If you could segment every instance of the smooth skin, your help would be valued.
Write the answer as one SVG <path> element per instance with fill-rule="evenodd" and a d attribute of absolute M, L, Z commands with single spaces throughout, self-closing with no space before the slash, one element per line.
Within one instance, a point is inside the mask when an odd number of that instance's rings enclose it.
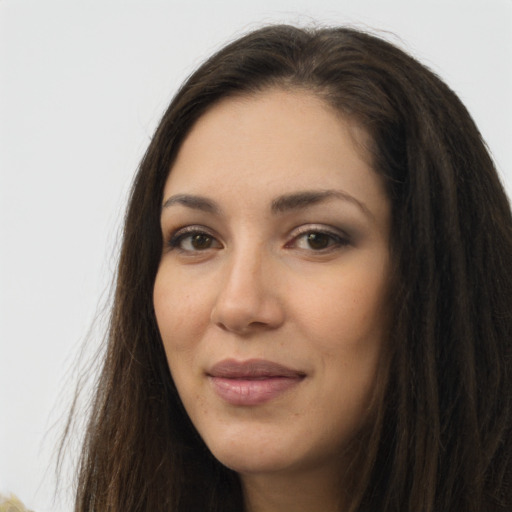
<path fill-rule="evenodd" d="M 198 120 L 182 144 L 165 185 L 161 220 L 164 248 L 154 287 L 154 306 L 171 373 L 189 417 L 215 457 L 240 475 L 249 512 L 339 510 L 343 499 L 342 475 L 348 462 L 347 449 L 368 415 L 387 338 L 388 322 L 390 205 L 381 178 L 375 173 L 364 149 L 367 134 L 353 121 L 343 117 L 310 92 L 273 89 L 252 95 L 225 99 L 211 108 Z M 293 387 L 260 404 L 247 406 L 228 403 L 216 391 L 208 374 L 214 365 L 227 359 L 238 361 L 262 359 L 283 365 L 305 375 Z"/>

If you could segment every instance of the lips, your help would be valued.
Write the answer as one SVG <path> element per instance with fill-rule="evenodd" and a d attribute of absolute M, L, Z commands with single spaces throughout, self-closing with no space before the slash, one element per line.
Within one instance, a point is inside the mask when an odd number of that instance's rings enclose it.
<path fill-rule="evenodd" d="M 305 378 L 305 373 L 270 361 L 255 359 L 242 362 L 230 359 L 219 362 L 212 367 L 207 374 L 215 392 L 223 400 L 231 405 L 244 406 L 252 406 L 262 404 L 274 399 L 298 385 Z"/>

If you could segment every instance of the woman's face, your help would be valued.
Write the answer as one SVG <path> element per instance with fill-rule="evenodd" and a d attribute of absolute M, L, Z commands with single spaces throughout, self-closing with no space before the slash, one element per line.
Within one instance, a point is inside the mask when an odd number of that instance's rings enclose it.
<path fill-rule="evenodd" d="M 377 370 L 386 339 L 388 290 L 390 269 L 389 252 L 390 206 L 380 179 L 370 167 L 362 149 L 365 134 L 310 93 L 273 90 L 246 97 L 225 99 L 202 116 L 184 141 L 165 186 L 161 219 L 164 247 L 154 289 L 155 313 L 172 375 L 188 415 L 211 451 L 222 463 L 244 475 L 284 471 L 339 470 L 340 455 L 365 419 L 375 386 Z"/>

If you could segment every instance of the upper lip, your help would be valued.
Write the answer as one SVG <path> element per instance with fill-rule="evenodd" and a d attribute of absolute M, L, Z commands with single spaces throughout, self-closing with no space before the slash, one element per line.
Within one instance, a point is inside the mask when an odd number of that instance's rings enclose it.
<path fill-rule="evenodd" d="M 305 376 L 304 372 L 287 367 L 281 364 L 261 359 L 254 359 L 243 361 L 239 361 L 232 359 L 227 359 L 217 363 L 207 372 L 209 376 L 214 377 L 233 379 L 249 379 L 278 377 L 293 378 L 301 378 Z"/>

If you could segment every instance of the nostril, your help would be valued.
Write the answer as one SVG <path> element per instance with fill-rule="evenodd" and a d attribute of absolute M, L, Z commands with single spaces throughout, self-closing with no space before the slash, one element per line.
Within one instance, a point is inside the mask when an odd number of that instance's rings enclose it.
<path fill-rule="evenodd" d="M 211 315 L 211 322 L 226 331 L 241 333 L 245 334 L 250 331 L 258 331 L 277 328 L 282 323 L 284 316 L 282 309 L 279 303 L 270 297 L 263 297 L 259 300 L 245 301 L 241 300 L 235 301 L 219 299 L 212 310 Z"/>

